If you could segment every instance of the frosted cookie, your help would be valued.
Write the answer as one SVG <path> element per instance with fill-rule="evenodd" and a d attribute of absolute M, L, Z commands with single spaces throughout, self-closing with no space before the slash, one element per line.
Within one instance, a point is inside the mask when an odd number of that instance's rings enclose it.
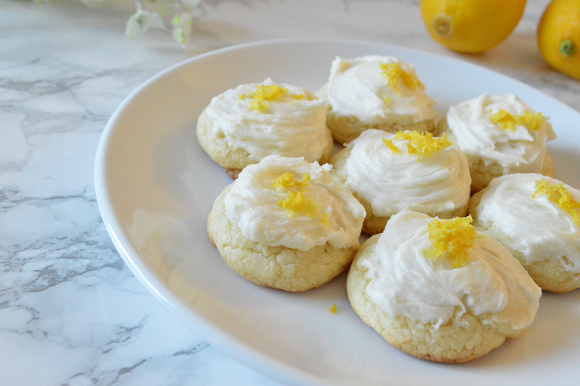
<path fill-rule="evenodd" d="M 538 173 L 554 177 L 554 165 L 546 147 L 546 142 L 556 138 L 552 126 L 542 114 L 536 112 L 514 94 L 488 96 L 484 94 L 479 97 L 449 108 L 446 119 L 440 121 L 437 128 L 439 135 L 446 133 L 451 141 L 459 146 L 468 158 L 472 179 L 472 193 L 479 191 L 489 184 L 491 180 L 502 175 L 517 173 Z"/>
<path fill-rule="evenodd" d="M 334 168 L 330 173 L 343 187 L 351 191 L 364 206 L 367 214 L 363 226 L 363 232 L 372 235 L 383 231 L 389 218 L 403 209 L 408 209 L 444 218 L 451 218 L 466 215 L 470 193 L 471 180 L 466 157 L 459 149 L 445 138 L 435 138 L 430 134 L 420 134 L 416 132 L 400 132 L 396 134 L 371 129 L 364 132 L 331 159 Z"/>
<path fill-rule="evenodd" d="M 580 191 L 565 184 L 558 180 L 538 174 L 514 174 L 494 179 L 487 188 L 473 196 L 469 210 L 474 219 L 474 225 L 478 230 L 491 236 L 503 244 L 522 264 L 541 288 L 548 291 L 561 293 L 580 288 Z"/>
<path fill-rule="evenodd" d="M 342 272 L 350 263 L 359 245 L 359 237 L 365 213 L 364 208 L 353 196 L 334 181 L 328 172 L 329 165 L 321 166 L 316 163 L 311 164 L 300 158 L 286 158 L 278 156 L 269 156 L 257 164 L 246 167 L 235 182 L 225 189 L 216 200 L 208 219 L 207 228 L 209 239 L 217 248 L 224 259 L 233 270 L 245 278 L 259 285 L 290 291 L 303 291 L 323 285 Z"/>
<path fill-rule="evenodd" d="M 254 164 L 269 155 L 278 155 L 288 157 L 303 157 L 309 162 L 317 161 L 322 164 L 326 163 L 332 155 L 333 141 L 326 125 L 326 108 L 324 102 L 303 88 L 285 84 L 281 85 L 276 84 L 267 78 L 262 84 L 245 84 L 229 90 L 213 98 L 198 119 L 196 132 L 200 145 L 213 160 L 226 169 L 229 175 L 235 179 L 241 170 L 250 164 Z"/>
<path fill-rule="evenodd" d="M 402 211 L 391 218 L 382 235 L 375 235 L 365 242 L 356 254 L 347 278 L 347 293 L 353 308 L 363 321 L 374 329 L 393 346 L 418 358 L 439 362 L 460 363 L 475 359 L 500 346 L 506 339 L 519 336 L 530 326 L 537 312 L 541 291 L 518 261 L 500 244 L 491 238 L 475 232 L 467 217 L 441 221 L 412 211 Z"/>
<path fill-rule="evenodd" d="M 409 130 L 426 131 L 430 132 L 435 130 L 434 118 L 438 115 L 432 108 L 436 103 L 425 94 L 423 85 L 420 81 L 412 65 L 405 63 L 394 57 L 384 56 L 366 56 L 348 60 L 337 57 L 332 63 L 329 81 L 316 94 L 328 102 L 327 124 L 335 141 L 344 144 L 356 139 L 364 130 L 377 129 L 390 132 Z"/>

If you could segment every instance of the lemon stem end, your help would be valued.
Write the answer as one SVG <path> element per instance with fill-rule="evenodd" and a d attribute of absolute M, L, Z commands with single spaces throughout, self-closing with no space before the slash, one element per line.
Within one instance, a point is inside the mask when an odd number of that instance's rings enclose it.
<path fill-rule="evenodd" d="M 573 55 L 575 51 L 576 48 L 574 42 L 568 39 L 567 39 L 560 41 L 559 51 L 561 55 L 567 58 Z"/>
<path fill-rule="evenodd" d="M 452 28 L 451 21 L 449 17 L 445 15 L 441 15 L 434 19 L 433 24 L 434 29 L 437 34 L 441 37 L 446 37 L 450 36 L 452 32 Z"/>

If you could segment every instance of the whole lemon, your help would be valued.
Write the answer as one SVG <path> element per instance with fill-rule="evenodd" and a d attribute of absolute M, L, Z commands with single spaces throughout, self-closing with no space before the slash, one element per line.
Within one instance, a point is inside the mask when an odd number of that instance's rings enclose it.
<path fill-rule="evenodd" d="M 553 0 L 545 10 L 539 23 L 537 33 L 537 39 L 540 52 L 548 64 L 557 70 L 573 78 L 580 79 L 580 0 Z"/>
<path fill-rule="evenodd" d="M 421 13 L 425 24 L 430 34 L 436 41 L 452 50 L 467 53 L 476 53 L 488 50 L 505 40 L 516 27 L 523 13 L 527 0 L 420 0 Z"/>

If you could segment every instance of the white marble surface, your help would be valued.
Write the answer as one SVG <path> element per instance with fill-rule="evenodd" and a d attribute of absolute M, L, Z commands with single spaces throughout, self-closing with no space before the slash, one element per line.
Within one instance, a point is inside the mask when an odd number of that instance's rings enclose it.
<path fill-rule="evenodd" d="M 121 260 L 107 234 L 98 211 L 93 188 L 93 161 L 101 132 L 113 111 L 133 89 L 161 70 L 196 54 L 239 43 L 276 38 L 311 37 L 345 38 L 390 43 L 461 58 L 518 78 L 580 111 L 580 83 L 550 70 L 540 57 L 535 44 L 535 26 L 548 0 L 530 0 L 517 31 L 502 45 L 482 55 L 466 56 L 451 53 L 431 40 L 423 26 L 419 12 L 419 1 L 293 0 L 263 0 L 211 1 L 203 5 L 203 17 L 195 27 L 193 52 L 184 52 L 167 33 L 152 32 L 137 42 L 124 38 L 124 25 L 133 8 L 126 4 L 114 4 L 102 9 L 90 9 L 76 3 L 41 5 L 26 1 L 0 1 L 0 385 L 261 385 L 278 384 L 220 353 L 194 333 L 186 329 L 145 290 Z"/>

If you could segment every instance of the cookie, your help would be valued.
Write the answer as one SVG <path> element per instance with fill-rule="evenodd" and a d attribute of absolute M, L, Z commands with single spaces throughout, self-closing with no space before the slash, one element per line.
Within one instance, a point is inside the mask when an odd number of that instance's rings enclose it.
<path fill-rule="evenodd" d="M 466 215 L 470 192 L 471 180 L 466 157 L 458 148 L 443 138 L 435 138 L 428 134 L 423 135 L 416 132 L 403 132 L 396 134 L 371 129 L 366 131 L 335 155 L 330 162 L 333 166 L 331 174 L 339 184 L 353 193 L 365 208 L 367 214 L 363 226 L 363 232 L 372 235 L 383 231 L 389 218 L 403 209 L 408 209 L 443 218 L 451 218 Z"/>
<path fill-rule="evenodd" d="M 472 193 L 475 193 L 487 186 L 491 180 L 500 176 L 515 173 L 540 173 L 554 178 L 554 166 L 546 147 L 547 142 L 557 138 L 548 119 L 535 111 L 514 94 L 488 96 L 484 94 L 477 98 L 466 101 L 450 108 L 445 119 L 440 121 L 437 128 L 437 135 L 447 134 L 450 140 L 458 145 L 467 156 L 472 177 Z"/>
<path fill-rule="evenodd" d="M 333 149 L 333 141 L 326 125 L 326 108 L 323 101 L 303 88 L 285 84 L 281 85 L 275 84 L 271 79 L 267 79 L 261 84 L 245 84 L 229 90 L 212 99 L 210 103 L 198 118 L 196 132 L 201 147 L 214 161 L 224 168 L 232 178 L 236 178 L 240 171 L 248 165 L 257 163 L 266 156 L 277 155 L 288 157 L 303 157 L 309 162 L 317 161 L 322 164 L 330 159 Z"/>
<path fill-rule="evenodd" d="M 438 115 L 432 108 L 436 103 L 425 94 L 423 85 L 420 81 L 413 66 L 391 56 L 366 56 L 348 60 L 337 57 L 332 64 L 329 80 L 316 94 L 328 102 L 327 124 L 335 141 L 345 144 L 353 140 L 366 130 L 375 129 L 390 132 L 413 130 L 420 132 L 431 132 L 435 130 L 434 118 Z"/>
<path fill-rule="evenodd" d="M 278 156 L 269 156 L 259 163 L 245 168 L 234 183 L 224 190 L 216 200 L 208 219 L 207 228 L 210 241 L 215 245 L 225 261 L 234 271 L 250 281 L 262 286 L 296 292 L 318 287 L 328 282 L 348 267 L 359 245 L 360 232 L 365 214 L 364 209 L 350 193 L 342 188 L 332 179 L 327 170 L 316 163 L 311 164 L 300 158 L 286 158 Z"/>
<path fill-rule="evenodd" d="M 502 176 L 493 180 L 488 187 L 473 196 L 469 211 L 474 220 L 474 227 L 502 243 L 526 269 L 534 280 L 543 290 L 559 293 L 569 292 L 580 287 L 580 191 L 555 179 L 538 174 L 525 173 Z"/>
<path fill-rule="evenodd" d="M 351 266 L 347 280 L 347 293 L 353 309 L 365 323 L 374 329 L 391 345 L 415 357 L 437 362 L 460 363 L 478 358 L 503 344 L 506 339 L 518 337 L 530 326 L 537 312 L 541 291 L 516 259 L 500 244 L 489 237 L 467 230 L 469 218 L 439 220 L 411 211 L 402 211 L 391 218 L 384 232 L 369 239 L 359 249 Z M 454 256 L 450 251 L 458 252 Z"/>

